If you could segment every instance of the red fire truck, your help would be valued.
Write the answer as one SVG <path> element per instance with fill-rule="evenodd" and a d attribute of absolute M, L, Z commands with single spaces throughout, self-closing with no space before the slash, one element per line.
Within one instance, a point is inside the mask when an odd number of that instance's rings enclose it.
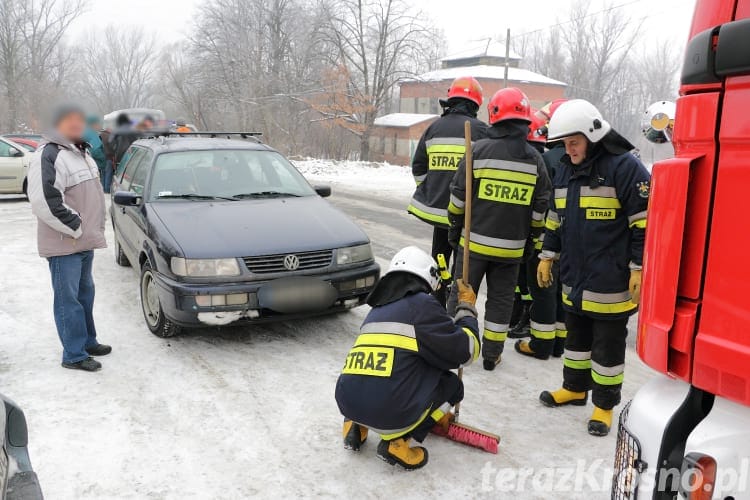
<path fill-rule="evenodd" d="M 697 0 L 683 71 L 672 139 L 676 157 L 654 165 L 644 261 L 644 280 L 637 340 L 638 356 L 660 374 L 643 387 L 621 413 L 612 490 L 612 499 L 750 499 L 750 242 L 750 4 L 750 0 Z"/>

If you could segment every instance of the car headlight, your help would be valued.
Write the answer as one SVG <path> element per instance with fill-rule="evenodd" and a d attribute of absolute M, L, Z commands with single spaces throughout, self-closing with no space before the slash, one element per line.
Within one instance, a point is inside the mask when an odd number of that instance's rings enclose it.
<path fill-rule="evenodd" d="M 179 276 L 202 277 L 229 276 L 236 276 L 240 275 L 240 269 L 236 258 L 215 259 L 187 259 L 179 257 L 171 257 L 171 268 L 173 273 Z"/>
<path fill-rule="evenodd" d="M 344 265 L 357 263 L 372 260 L 373 255 L 370 243 L 351 247 L 340 248 L 337 250 L 336 265 Z"/>

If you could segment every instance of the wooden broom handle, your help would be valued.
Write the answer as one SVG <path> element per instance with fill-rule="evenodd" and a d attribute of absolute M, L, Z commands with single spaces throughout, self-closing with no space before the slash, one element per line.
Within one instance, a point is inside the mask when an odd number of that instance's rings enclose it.
<path fill-rule="evenodd" d="M 464 127 L 465 147 L 465 191 L 464 238 L 462 268 L 462 272 L 461 279 L 468 285 L 470 251 L 469 246 L 471 229 L 472 207 L 473 191 L 472 187 L 473 177 L 473 157 L 472 144 L 471 123 L 467 120 Z M 460 402 L 454 406 L 454 411 L 455 421 L 458 422 L 460 411 Z M 458 372 L 458 378 L 462 381 L 463 371 L 463 367 L 459 367 Z"/>
<path fill-rule="evenodd" d="M 467 120 L 464 127 L 465 147 L 465 203 L 464 226 L 464 239 L 462 269 L 462 278 L 466 284 L 468 284 L 470 251 L 469 247 L 471 228 L 473 188 L 472 190 L 473 174 L 473 158 L 471 128 L 471 123 Z"/>

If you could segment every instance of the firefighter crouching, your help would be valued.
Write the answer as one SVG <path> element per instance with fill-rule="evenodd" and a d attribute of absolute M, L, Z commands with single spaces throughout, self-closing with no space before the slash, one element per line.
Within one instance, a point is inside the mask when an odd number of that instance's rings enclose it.
<path fill-rule="evenodd" d="M 455 318 L 450 317 L 444 308 L 433 295 L 440 285 L 438 265 L 429 255 L 415 247 L 407 247 L 397 253 L 392 260 L 389 269 L 367 299 L 372 308 L 361 327 L 360 334 L 347 357 L 336 387 L 336 401 L 345 418 L 343 430 L 345 449 L 359 450 L 370 429 L 382 436 L 376 452 L 380 458 L 392 465 L 398 464 L 406 469 L 418 469 L 428 462 L 428 454 L 425 448 L 408 446 L 411 438 L 421 443 L 432 428 L 437 424 L 447 427 L 452 417 L 449 409 L 464 398 L 462 381 L 451 370 L 471 363 L 479 357 L 480 343 L 474 303 L 477 297 L 471 287 L 458 283 L 459 302 Z"/>
<path fill-rule="evenodd" d="M 451 224 L 451 240 L 461 247 L 468 244 L 470 252 L 469 277 L 462 277 L 462 252 L 458 250 L 456 260 L 456 274 L 477 290 L 485 276 L 487 283 L 487 299 L 484 318 L 483 347 L 484 368 L 492 371 L 500 361 L 509 326 L 520 263 L 533 245 L 533 239 L 541 234 L 551 186 L 546 167 L 540 154 L 526 142 L 530 120 L 530 104 L 525 94 L 515 87 L 499 90 L 488 105 L 491 127 L 488 131 L 488 138 L 478 141 L 473 149 L 472 224 L 468 242 L 464 241 L 462 233 L 465 204 L 465 160 L 461 161 L 452 185 L 449 209 Z M 449 312 L 457 304 L 458 295 L 452 291 L 448 307 Z"/>
<path fill-rule="evenodd" d="M 620 403 L 624 369 L 628 317 L 636 311 L 640 296 L 642 258 L 646 223 L 650 176 L 640 161 L 630 153 L 634 146 L 615 131 L 592 104 L 583 100 L 572 100 L 561 105 L 550 121 L 549 141 L 564 141 L 566 150 L 553 181 L 555 203 L 548 213 L 548 221 L 538 273 L 539 286 L 551 286 L 553 260 L 560 260 L 560 278 L 568 332 L 564 354 L 563 387 L 553 392 L 542 392 L 540 399 L 546 406 L 585 405 L 590 389 L 595 409 L 588 423 L 589 434 L 600 436 L 608 434 L 612 420 L 612 408 Z"/>
<path fill-rule="evenodd" d="M 447 100 L 439 100 L 444 110 L 442 116 L 428 127 L 419 142 L 412 161 L 412 171 L 417 187 L 407 211 L 433 227 L 432 258 L 437 259 L 438 254 L 443 254 L 449 263 L 452 252 L 448 239 L 449 220 L 447 210 L 450 194 L 450 184 L 460 160 L 465 155 L 464 122 L 470 121 L 473 141 L 486 137 L 487 125 L 475 117 L 483 101 L 482 89 L 477 80 L 471 77 L 456 78 L 450 87 Z M 442 288 L 436 296 L 444 307 L 446 300 L 446 289 Z"/>

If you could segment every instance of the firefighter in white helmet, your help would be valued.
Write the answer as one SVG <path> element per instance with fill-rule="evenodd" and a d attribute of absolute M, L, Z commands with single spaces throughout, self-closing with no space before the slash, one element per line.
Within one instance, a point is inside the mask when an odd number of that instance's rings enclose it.
<path fill-rule="evenodd" d="M 476 296 L 471 287 L 458 282 L 459 303 L 455 317 L 451 317 L 434 295 L 442 285 L 437 263 L 430 255 L 415 247 L 406 247 L 395 255 L 388 270 L 366 300 L 372 308 L 360 328 L 360 334 L 348 354 L 336 387 L 336 401 L 345 418 L 343 430 L 345 448 L 358 451 L 366 439 L 369 428 L 382 436 L 376 452 L 379 457 L 390 464 L 412 469 L 423 467 L 428 461 L 427 450 L 420 446 L 409 447 L 411 438 L 421 443 L 437 422 L 446 428 L 452 417 L 450 408 L 463 399 L 463 385 L 452 369 L 467 365 L 478 359 L 481 350 L 475 307 Z"/>
<path fill-rule="evenodd" d="M 624 368 L 628 317 L 636 311 L 640 293 L 642 257 L 646 226 L 650 176 L 643 164 L 631 152 L 633 145 L 611 128 L 596 107 L 584 100 L 571 100 L 561 105 L 550 121 L 548 135 L 549 142 L 564 141 L 566 152 L 553 180 L 555 202 L 549 212 L 538 274 L 539 286 L 552 286 L 552 262 L 559 259 L 563 302 L 566 312 L 567 336 L 564 353 L 563 387 L 553 392 L 544 391 L 539 397 L 546 406 L 585 405 L 591 389 L 594 411 L 588 423 L 589 434 L 601 436 L 608 433 L 611 426 L 613 408 L 620 402 Z"/>

